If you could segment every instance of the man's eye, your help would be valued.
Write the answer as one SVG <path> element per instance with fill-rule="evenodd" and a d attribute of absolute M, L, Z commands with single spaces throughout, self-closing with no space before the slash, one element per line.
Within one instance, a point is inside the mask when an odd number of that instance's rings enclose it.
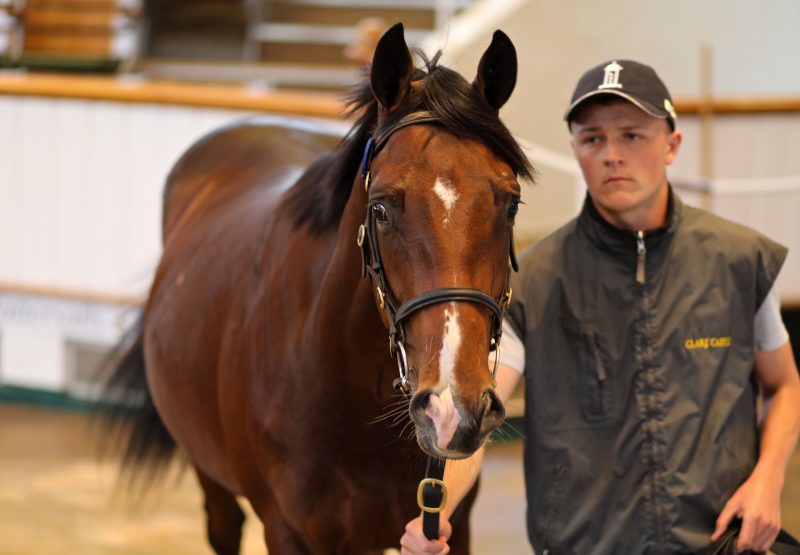
<path fill-rule="evenodd" d="M 380 224 L 388 224 L 389 220 L 387 212 L 385 206 L 379 203 L 374 203 L 371 208 L 376 222 Z"/>

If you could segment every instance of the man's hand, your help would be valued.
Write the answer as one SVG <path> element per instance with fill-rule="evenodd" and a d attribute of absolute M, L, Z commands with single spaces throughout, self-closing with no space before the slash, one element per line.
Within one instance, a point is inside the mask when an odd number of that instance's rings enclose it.
<path fill-rule="evenodd" d="M 762 426 L 759 459 L 753 472 L 728 501 L 719 516 L 711 540 L 715 541 L 727 528 L 734 517 L 742 518 L 742 525 L 737 543 L 737 550 L 767 551 L 771 546 L 780 530 L 780 495 L 788 461 L 797 443 L 800 425 L 800 379 L 789 341 L 786 341 L 782 346 L 770 351 L 755 352 L 755 374 L 767 398 L 771 397 L 771 405 Z"/>
<path fill-rule="evenodd" d="M 711 538 L 712 543 L 728 528 L 731 521 L 735 516 L 741 518 L 742 524 L 737 543 L 737 552 L 748 551 L 765 552 L 772 546 L 780 530 L 781 524 L 780 504 L 781 478 L 773 476 L 758 476 L 754 473 L 742 484 L 725 505 L 716 522 L 716 528 Z"/>
<path fill-rule="evenodd" d="M 440 516 L 440 523 L 439 538 L 436 540 L 428 540 L 423 533 L 422 522 L 422 517 L 420 516 L 406 524 L 405 532 L 400 541 L 401 549 L 401 555 L 445 555 L 449 553 L 450 549 L 447 543 L 452 533 L 452 529 L 448 520 Z"/>
<path fill-rule="evenodd" d="M 420 555 L 425 554 L 444 555 L 450 552 L 448 542 L 452 533 L 452 528 L 449 520 L 458 505 L 474 485 L 477 479 L 484 456 L 484 447 L 480 447 L 470 458 L 455 460 L 449 460 L 445 468 L 444 480 L 448 488 L 448 507 L 440 513 L 439 536 L 438 540 L 428 540 L 423 532 L 421 515 L 406 525 L 405 532 L 401 539 L 401 555 Z M 520 378 L 520 373 L 505 365 L 500 364 L 496 377 L 497 384 L 495 390 L 502 402 L 506 404 Z"/>

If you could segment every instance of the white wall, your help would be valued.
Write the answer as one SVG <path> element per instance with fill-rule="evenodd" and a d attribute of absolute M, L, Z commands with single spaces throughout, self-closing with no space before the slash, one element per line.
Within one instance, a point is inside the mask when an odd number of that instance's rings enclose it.
<path fill-rule="evenodd" d="M 800 113 L 716 115 L 712 124 L 711 171 L 714 178 L 761 178 L 783 176 L 800 176 L 800 122 Z M 680 117 L 679 126 L 684 136 L 683 144 L 675 162 L 670 170 L 672 175 L 679 177 L 694 177 L 700 175 L 700 120 L 694 116 Z"/>
<path fill-rule="evenodd" d="M 579 75 L 588 68 L 612 58 L 631 58 L 653 65 L 667 84 L 674 98 L 700 96 L 700 49 L 703 42 L 712 46 L 713 92 L 723 96 L 758 94 L 800 95 L 800 64 L 796 63 L 800 47 L 800 3 L 795 0 L 772 0 L 763 3 L 750 0 L 675 0 L 667 3 L 637 0 L 485 0 L 477 2 L 461 19 L 454 21 L 446 42 L 442 36 L 428 42 L 427 49 L 444 46 L 444 63 L 471 77 L 494 29 L 503 29 L 517 47 L 520 66 L 517 89 L 501 114 L 514 133 L 542 146 L 570 156 L 567 131 L 562 117 Z M 718 120 L 715 161 L 716 176 L 742 176 L 800 174 L 800 135 L 796 118 L 787 123 L 782 116 L 772 116 L 768 126 L 732 119 Z M 569 218 L 577 206 L 573 181 L 546 169 L 537 186 L 529 191 L 527 216 L 536 221 L 527 225 L 540 233 Z M 690 123 L 675 175 L 696 176 L 699 144 L 696 123 Z"/>
<path fill-rule="evenodd" d="M 0 96 L 0 385 L 14 385 L 54 390 L 74 389 L 76 348 L 105 349 L 115 343 L 137 312 L 123 303 L 21 294 L 2 289 L 4 285 L 40 288 L 133 299 L 145 297 L 160 254 L 161 198 L 164 181 L 172 165 L 188 146 L 211 130 L 249 115 L 245 112 L 176 106 L 30 97 Z"/>
<path fill-rule="evenodd" d="M 0 281 L 126 295 L 139 295 L 145 292 L 160 250 L 160 221 L 161 193 L 167 172 L 182 151 L 205 132 L 243 115 L 239 112 L 169 106 L 25 97 L 0 96 L 0 270 Z"/>
<path fill-rule="evenodd" d="M 477 63 L 495 28 L 504 29 L 517 47 L 520 66 L 518 87 L 502 114 L 515 132 L 539 144 L 566 152 L 566 130 L 561 119 L 577 79 L 584 70 L 611 58 L 632 58 L 652 65 L 668 85 L 673 97 L 696 97 L 700 95 L 700 45 L 707 42 L 713 49 L 713 91 L 718 95 L 779 94 L 800 94 L 800 65 L 796 62 L 800 48 L 800 3 L 795 0 L 771 0 L 765 3 L 746 0 L 675 0 L 665 3 L 637 0 L 608 0 L 601 2 L 582 0 L 529 0 L 512 2 L 517 8 L 484 29 L 483 36 L 474 37 L 469 46 L 450 53 L 445 46 L 445 62 L 468 75 L 474 74 Z M 473 9 L 478 12 L 482 5 L 504 7 L 506 0 L 483 0 Z"/>

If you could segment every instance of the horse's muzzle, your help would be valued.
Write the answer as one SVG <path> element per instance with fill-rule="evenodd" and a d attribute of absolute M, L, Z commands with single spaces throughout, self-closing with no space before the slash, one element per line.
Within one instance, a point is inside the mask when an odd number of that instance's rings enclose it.
<path fill-rule="evenodd" d="M 430 389 L 418 391 L 412 398 L 409 409 L 411 417 L 416 426 L 417 439 L 421 449 L 431 456 L 451 458 L 466 458 L 478 449 L 489 434 L 501 426 L 505 416 L 503 404 L 492 389 L 485 390 L 474 402 L 469 404 L 459 397 L 453 397 L 449 388 L 438 394 Z"/>

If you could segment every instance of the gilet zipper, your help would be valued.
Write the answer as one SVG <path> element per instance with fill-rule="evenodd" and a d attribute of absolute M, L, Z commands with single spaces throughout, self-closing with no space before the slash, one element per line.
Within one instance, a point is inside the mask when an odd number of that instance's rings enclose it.
<path fill-rule="evenodd" d="M 646 256 L 646 249 L 644 237 L 645 237 L 644 231 L 636 231 L 637 247 L 637 258 L 636 281 L 638 284 L 643 285 L 646 280 L 645 268 Z"/>

